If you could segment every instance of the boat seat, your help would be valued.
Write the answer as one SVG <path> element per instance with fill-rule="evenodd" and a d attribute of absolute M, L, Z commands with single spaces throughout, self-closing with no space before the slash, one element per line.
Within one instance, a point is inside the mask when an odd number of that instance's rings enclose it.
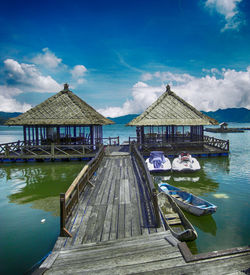
<path fill-rule="evenodd" d="M 166 214 L 165 217 L 167 220 L 172 219 L 179 218 L 179 215 L 177 213 L 174 213 L 170 214 Z"/>
<path fill-rule="evenodd" d="M 176 198 L 180 198 L 181 197 L 177 194 L 171 194 L 172 197 Z"/>
<path fill-rule="evenodd" d="M 168 224 L 171 225 L 177 225 L 181 224 L 181 221 L 179 215 L 177 213 L 173 213 L 171 214 L 166 214 L 165 217 L 167 221 Z"/>
<path fill-rule="evenodd" d="M 178 225 L 182 224 L 181 220 L 179 219 L 173 219 L 175 220 L 171 220 L 169 221 L 168 219 L 168 224 L 171 225 Z"/>

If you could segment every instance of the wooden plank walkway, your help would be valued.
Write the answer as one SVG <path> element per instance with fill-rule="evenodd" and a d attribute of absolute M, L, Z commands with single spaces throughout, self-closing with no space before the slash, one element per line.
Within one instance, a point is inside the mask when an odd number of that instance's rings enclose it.
<path fill-rule="evenodd" d="M 215 275 L 224 274 L 246 274 L 250 266 L 250 252 L 208 259 L 194 262 L 186 263 L 181 254 L 177 246 L 173 246 L 166 240 L 172 237 L 168 230 L 164 232 L 154 233 L 148 235 L 144 235 L 112 241 L 84 244 L 77 246 L 70 247 L 59 250 L 55 249 L 52 253 L 40 267 L 40 271 L 47 275 L 48 274 L 103 274 L 107 275 L 112 274 L 177 274 L 217 274 Z"/>
<path fill-rule="evenodd" d="M 162 228 L 155 228 L 153 211 L 148 192 L 135 163 L 129 154 L 114 152 L 109 156 L 105 156 L 100 164 L 99 168 L 91 179 L 92 185 L 88 185 L 80 199 L 79 203 L 68 222 L 67 227 L 73 237 L 59 237 L 52 252 L 35 272 L 35 274 L 134 274 L 249 274 L 250 262 L 250 255 L 249 251 L 193 261 L 185 261 L 180 251 L 178 242 L 172 237 L 170 232 Z"/>
<path fill-rule="evenodd" d="M 147 234 L 164 230 L 163 228 L 155 228 L 155 223 L 152 206 L 147 189 L 140 175 L 134 162 L 129 154 L 124 153 L 123 155 L 114 155 L 110 157 L 105 157 L 101 163 L 99 168 L 91 179 L 91 183 L 95 186 L 88 185 L 81 198 L 77 208 L 67 223 L 67 227 L 72 236 L 67 238 L 60 238 L 56 246 L 69 247 L 85 243 L 106 241 Z"/>

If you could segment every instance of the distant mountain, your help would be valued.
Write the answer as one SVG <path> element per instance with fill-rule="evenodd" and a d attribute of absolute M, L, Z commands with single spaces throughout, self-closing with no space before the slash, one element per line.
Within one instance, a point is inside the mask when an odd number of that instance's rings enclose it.
<path fill-rule="evenodd" d="M 130 114 L 128 115 L 122 116 L 113 118 L 109 117 L 108 118 L 115 122 L 117 124 L 126 124 L 139 115 L 137 114 Z"/>
<path fill-rule="evenodd" d="M 210 117 L 215 119 L 219 122 L 250 122 L 250 110 L 245 108 L 229 108 L 227 109 L 220 109 L 216 111 L 212 111 L 208 112 L 202 111 L 202 112 Z M 108 118 L 115 122 L 117 124 L 126 124 L 139 115 L 140 114 L 131 114 L 127 115 L 113 118 L 109 117 Z M 21 114 L 22 113 L 16 112 L 12 113 L 4 112 L 0 112 L 0 125 L 1 125 L 10 118 L 15 117 Z"/>
<path fill-rule="evenodd" d="M 250 110 L 245 108 L 229 108 L 225 109 L 219 109 L 216 111 L 205 112 L 203 111 L 201 112 L 208 116 L 215 119 L 219 122 L 240 122 L 238 123 L 250 122 Z"/>
<path fill-rule="evenodd" d="M 16 117 L 20 115 L 22 113 L 18 112 L 14 112 L 12 113 L 6 112 L 1 112 L 0 110 L 0 125 L 2 125 L 10 118 Z"/>

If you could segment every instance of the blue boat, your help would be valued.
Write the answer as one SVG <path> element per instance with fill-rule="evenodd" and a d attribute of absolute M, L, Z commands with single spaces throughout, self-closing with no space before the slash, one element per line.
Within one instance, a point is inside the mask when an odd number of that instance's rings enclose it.
<path fill-rule="evenodd" d="M 160 183 L 159 185 L 158 183 L 159 191 L 164 192 L 172 197 L 174 201 L 178 204 L 179 207 L 188 212 L 194 215 L 199 216 L 211 214 L 215 213 L 217 209 L 217 206 L 205 200 L 190 193 L 183 191 L 176 187 L 170 185 L 166 183 Z"/>

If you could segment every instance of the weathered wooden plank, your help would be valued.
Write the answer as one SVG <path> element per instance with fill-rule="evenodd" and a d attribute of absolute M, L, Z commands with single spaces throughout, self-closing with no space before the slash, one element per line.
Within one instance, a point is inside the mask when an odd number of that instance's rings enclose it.
<path fill-rule="evenodd" d="M 61 250 L 67 238 L 65 237 L 58 237 L 58 238 L 53 248 L 53 252 L 56 251 L 57 251 Z"/>
<path fill-rule="evenodd" d="M 104 223 L 107 209 L 107 205 L 99 205 L 99 207 L 97 215 L 97 220 L 92 234 L 91 241 L 92 242 L 96 242 L 101 240 L 101 237 Z"/>
<path fill-rule="evenodd" d="M 139 215 L 138 202 L 137 195 L 138 197 L 138 191 L 135 185 L 136 185 L 136 181 L 135 176 L 133 172 L 132 162 L 130 157 L 128 164 L 129 162 L 128 169 L 128 174 L 130 185 L 130 198 L 131 202 L 132 218 L 131 223 L 132 223 L 131 227 L 132 226 L 131 230 L 132 232 L 132 236 L 140 235 L 142 233 L 141 230 L 140 219 Z"/>
<path fill-rule="evenodd" d="M 90 250 L 95 249 L 94 247 L 99 248 L 97 249 L 104 247 L 120 247 L 125 245 L 126 246 L 148 242 L 152 242 L 158 240 L 164 241 L 168 246 L 168 242 L 165 241 L 165 237 L 167 237 L 171 236 L 171 234 L 168 230 L 167 232 L 163 232 L 152 234 L 145 236 L 141 235 L 128 238 L 111 240 L 97 243 L 84 243 L 80 245 L 75 245 L 61 250 L 61 253 L 69 253 L 66 251 L 75 250 L 85 250 L 83 251 L 90 249 Z"/>
<path fill-rule="evenodd" d="M 119 204 L 118 213 L 118 226 L 117 231 L 118 229 L 117 235 L 119 239 L 125 237 L 125 204 Z"/>
<path fill-rule="evenodd" d="M 116 183 L 117 175 L 119 173 L 115 173 L 114 177 L 111 180 L 111 186 L 109 195 L 108 200 L 108 205 L 105 219 L 103 227 L 102 238 L 101 236 L 101 241 L 105 241 L 109 240 L 110 236 L 110 232 L 112 220 L 112 210 L 114 206 L 114 199 Z"/>
<path fill-rule="evenodd" d="M 85 216 L 84 214 L 83 219 L 80 227 L 79 228 L 78 233 L 74 241 L 74 246 L 82 243 L 85 236 L 85 234 L 87 227 L 89 218 L 92 212 L 92 210 L 93 206 L 88 205 L 85 211 Z"/>
<path fill-rule="evenodd" d="M 125 233 L 125 237 L 128 238 L 126 237 L 131 237 L 132 235 L 132 211 L 131 204 L 129 203 L 124 205 L 125 207 L 125 229 L 124 227 Z"/>
<path fill-rule="evenodd" d="M 98 205 L 94 205 L 92 209 L 92 211 L 87 222 L 87 226 L 84 237 L 83 238 L 83 242 L 86 243 L 91 242 L 92 237 L 94 232 L 94 230 L 97 220 L 98 215 L 99 207 Z"/>
<path fill-rule="evenodd" d="M 112 167 L 112 165 L 109 165 L 111 164 L 111 160 L 107 160 L 108 164 L 109 164 L 106 169 L 104 169 L 104 173 L 100 179 L 100 185 L 97 191 L 95 202 L 93 199 L 92 203 L 96 205 L 97 205 L 101 204 L 102 198 L 104 193 L 106 189 L 105 189 L 107 184 L 107 180 L 109 177 L 110 172 Z"/>
<path fill-rule="evenodd" d="M 105 258 L 111 258 L 129 255 L 134 255 L 139 257 L 141 253 L 143 254 L 143 251 L 151 251 L 155 250 L 164 249 L 162 251 L 166 250 L 168 254 L 176 252 L 180 254 L 178 248 L 169 245 L 166 240 L 158 240 L 150 241 L 143 243 L 143 242 L 131 244 L 127 245 L 123 243 L 123 245 L 119 246 L 109 246 L 105 247 L 97 245 L 97 244 L 92 247 L 92 249 L 84 250 L 85 249 L 71 250 L 67 250 L 60 254 L 58 261 L 62 263 L 71 262 L 75 260 L 76 262 L 80 260 L 83 263 L 93 259 L 97 260 L 101 260 Z"/>
<path fill-rule="evenodd" d="M 107 177 L 105 178 L 103 183 L 101 184 L 105 185 L 103 190 L 103 194 L 101 200 L 100 199 L 100 204 L 107 204 L 108 199 L 109 197 L 112 184 L 112 178 L 114 178 L 116 173 L 116 167 L 115 162 L 113 159 L 112 162 L 110 164 L 110 169 Z"/>
<path fill-rule="evenodd" d="M 164 243 L 158 243 L 154 243 L 145 245 L 134 246 L 130 247 L 116 248 L 115 250 L 111 249 L 100 250 L 96 250 L 92 253 L 72 253 L 72 250 L 70 253 L 59 255 L 55 263 L 56 266 L 63 266 L 72 265 L 72 266 L 80 264 L 86 267 L 91 266 L 96 268 L 99 264 L 100 268 L 105 262 L 108 263 L 109 267 L 117 265 L 125 265 L 129 263 L 132 264 L 143 263 L 146 261 L 146 257 L 150 261 L 173 258 L 177 256 L 181 258 L 181 256 L 177 248 L 171 246 L 167 248 L 167 253 L 157 253 L 158 250 L 164 251 L 165 246 Z"/>
<path fill-rule="evenodd" d="M 57 252 L 52 252 L 45 260 L 40 266 L 40 268 L 49 268 L 53 265 L 59 254 L 59 252 L 55 251 Z"/>

